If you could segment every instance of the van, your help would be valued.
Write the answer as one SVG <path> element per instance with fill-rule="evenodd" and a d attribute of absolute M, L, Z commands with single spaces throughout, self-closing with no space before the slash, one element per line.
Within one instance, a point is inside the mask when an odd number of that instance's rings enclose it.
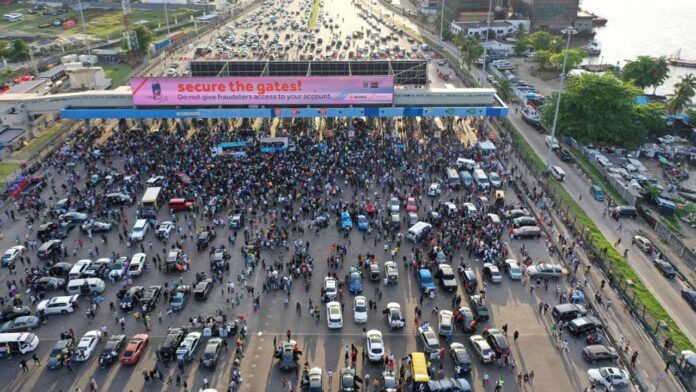
<path fill-rule="evenodd" d="M 462 183 L 465 187 L 467 187 L 471 186 L 474 182 L 473 176 L 467 171 L 460 171 L 460 176 Z"/>
<path fill-rule="evenodd" d="M 635 218 L 637 215 L 637 210 L 635 207 L 626 205 L 620 205 L 622 206 L 618 206 L 613 209 L 612 214 L 617 216 L 618 217 L 628 217 Z"/>
<path fill-rule="evenodd" d="M 564 171 L 560 167 L 556 166 L 552 166 L 552 167 L 550 171 L 552 176 L 557 180 L 561 182 L 565 181 L 564 180 L 566 175 Z"/>
<path fill-rule="evenodd" d="M 175 211 L 187 211 L 192 209 L 193 207 L 193 202 L 187 200 L 182 198 L 174 198 L 169 201 L 169 209 Z"/>
<path fill-rule="evenodd" d="M 587 315 L 587 311 L 585 307 L 581 305 L 568 303 L 565 303 L 554 306 L 552 310 L 552 315 L 555 320 L 567 322 Z"/>
<path fill-rule="evenodd" d="M 83 259 L 74 264 L 70 270 L 68 276 L 68 280 L 80 279 L 85 270 L 92 264 L 92 261 L 88 259 Z"/>
<path fill-rule="evenodd" d="M 482 169 L 475 169 L 474 172 L 473 177 L 475 182 L 480 188 L 484 190 L 488 190 L 490 186 L 490 183 L 485 173 Z"/>
<path fill-rule="evenodd" d="M 18 354 L 26 354 L 33 351 L 38 347 L 39 339 L 34 333 L 22 332 L 24 333 L 0 333 L 0 357 L 4 356 L 9 350 L 13 355 Z"/>
<path fill-rule="evenodd" d="M 428 223 L 424 222 L 418 222 L 407 230 L 406 238 L 410 241 L 414 242 L 418 242 L 426 237 L 432 230 L 432 225 Z"/>
<path fill-rule="evenodd" d="M 96 294 L 104 292 L 105 288 L 105 284 L 103 280 L 98 278 L 87 278 L 85 279 L 74 279 L 69 281 L 67 287 L 67 292 L 70 294 L 81 294 L 85 295 L 90 294 Z M 85 287 L 89 287 L 89 291 L 90 292 L 86 293 L 81 290 Z"/>
<path fill-rule="evenodd" d="M 456 162 L 456 165 L 459 169 L 472 170 L 476 168 L 476 163 L 474 160 L 463 158 L 458 158 Z"/>
<path fill-rule="evenodd" d="M 148 229 L 148 221 L 145 219 L 137 219 L 130 234 L 130 239 L 136 241 L 143 241 Z"/>
<path fill-rule="evenodd" d="M 550 136 L 546 136 L 545 139 L 545 144 L 553 150 L 554 150 L 557 148 L 559 148 L 558 140 L 554 137 Z"/>
<path fill-rule="evenodd" d="M 449 185 L 455 188 L 457 188 L 461 185 L 459 176 L 454 168 L 448 168 L 446 169 L 447 175 L 447 180 Z"/>

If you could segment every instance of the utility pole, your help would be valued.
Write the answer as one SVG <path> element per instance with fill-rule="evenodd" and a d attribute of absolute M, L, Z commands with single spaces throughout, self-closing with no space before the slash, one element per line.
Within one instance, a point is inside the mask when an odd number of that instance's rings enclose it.
<path fill-rule="evenodd" d="M 566 75 L 566 68 L 567 56 L 572 35 L 578 33 L 572 26 L 566 28 L 562 30 L 562 33 L 568 35 L 567 41 L 562 68 L 562 72 L 560 76 L 560 86 L 559 90 L 556 104 L 554 117 L 551 134 L 551 142 L 548 149 L 546 163 L 546 172 L 550 171 L 550 164 L 553 142 L 555 138 L 555 134 L 556 130 L 561 98 L 564 86 L 564 83 Z"/>

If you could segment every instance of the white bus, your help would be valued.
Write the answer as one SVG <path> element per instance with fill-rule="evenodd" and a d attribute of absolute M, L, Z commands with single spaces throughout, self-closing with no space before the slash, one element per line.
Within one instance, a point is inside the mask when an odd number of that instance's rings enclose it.
<path fill-rule="evenodd" d="M 0 357 L 6 355 L 8 345 L 10 349 L 11 355 L 16 355 L 25 354 L 34 351 L 37 347 L 39 343 L 39 338 L 33 333 L 24 332 L 26 333 L 0 333 Z"/>
<path fill-rule="evenodd" d="M 7 14 L 3 15 L 3 20 L 10 22 L 22 21 L 23 19 L 23 14 L 19 13 L 9 13 L 11 14 Z"/>

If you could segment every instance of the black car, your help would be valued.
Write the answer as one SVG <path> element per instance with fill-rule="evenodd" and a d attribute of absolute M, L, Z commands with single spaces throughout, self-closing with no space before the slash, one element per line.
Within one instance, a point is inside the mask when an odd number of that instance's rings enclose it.
<path fill-rule="evenodd" d="M 573 320 L 568 324 L 567 328 L 570 333 L 575 336 L 580 336 L 597 331 L 597 330 L 602 328 L 602 323 L 597 318 L 593 317 L 585 316 L 587 317 L 581 317 Z"/>
<path fill-rule="evenodd" d="M 668 278 L 673 279 L 676 277 L 676 271 L 672 265 L 672 264 L 664 260 L 660 259 L 656 259 L 655 258 L 654 263 L 656 267 L 662 274 L 664 276 Z"/>
<path fill-rule="evenodd" d="M 110 270 L 109 264 L 102 262 L 94 262 L 87 267 L 83 273 L 83 276 L 87 277 L 106 278 Z"/>
<path fill-rule="evenodd" d="M 213 279 L 205 279 L 195 285 L 193 289 L 194 297 L 198 300 L 206 300 L 209 295 L 213 285 Z"/>
<path fill-rule="evenodd" d="M 684 289 L 680 292 L 682 293 L 682 297 L 685 298 L 690 305 L 695 311 L 696 309 L 696 291 L 687 289 Z"/>
<path fill-rule="evenodd" d="M 63 222 L 53 233 L 52 238 L 60 239 L 64 239 L 68 237 L 72 231 L 76 226 L 76 224 L 68 221 L 69 222 Z"/>
<path fill-rule="evenodd" d="M 470 299 L 469 303 L 472 312 L 475 317 L 482 321 L 488 320 L 490 316 L 490 313 L 485 301 L 481 296 L 477 295 L 473 295 Z"/>
<path fill-rule="evenodd" d="M 45 291 L 50 290 L 55 290 L 63 288 L 66 284 L 66 280 L 60 278 L 49 276 L 45 276 L 36 280 L 34 283 L 37 287 Z"/>
<path fill-rule="evenodd" d="M 496 357 L 500 357 L 504 354 L 509 354 L 510 350 L 509 345 L 505 336 L 504 335 L 502 330 L 494 329 L 489 329 L 485 331 L 484 330 L 483 335 L 487 340 L 491 348 L 494 350 Z"/>
<path fill-rule="evenodd" d="M 204 354 L 201 356 L 200 361 L 201 366 L 210 368 L 214 369 L 216 367 L 218 360 L 221 355 L 222 350 L 223 346 L 223 341 L 219 338 L 211 338 L 208 342 L 205 348 Z"/>
<path fill-rule="evenodd" d="M 560 160 L 566 162 L 570 162 L 573 160 L 572 156 L 568 151 L 561 147 L 559 147 L 554 150 L 554 152 Z"/>
<path fill-rule="evenodd" d="M 162 361 L 170 361 L 176 357 L 176 351 L 178 347 L 184 339 L 188 333 L 188 329 L 183 327 L 179 328 L 169 328 L 166 336 L 164 341 L 158 350 L 159 356 Z"/>
<path fill-rule="evenodd" d="M 69 273 L 73 266 L 73 264 L 66 262 L 59 262 L 54 264 L 48 268 L 48 274 L 54 277 L 68 277 Z"/>
<path fill-rule="evenodd" d="M 199 233 L 197 239 L 197 247 L 202 249 L 203 248 L 207 247 L 210 243 L 216 236 L 216 235 L 215 231 L 209 230 L 211 231 L 206 230 Z"/>
<path fill-rule="evenodd" d="M 55 256 L 60 256 L 61 252 L 61 247 L 62 241 L 58 240 L 50 240 L 45 242 L 39 247 L 38 251 L 37 256 L 42 259 L 47 259 L 51 258 Z"/>
<path fill-rule="evenodd" d="M 436 273 L 435 276 L 439 281 L 441 285 L 445 291 L 456 291 L 458 286 L 456 280 L 454 273 L 452 269 L 449 265 L 445 264 L 440 264 Z"/>
<path fill-rule="evenodd" d="M 57 369 L 62 367 L 67 354 L 74 349 L 74 341 L 72 338 L 68 338 L 57 341 L 50 353 L 48 358 L 47 365 L 48 369 L 53 370 Z"/>
<path fill-rule="evenodd" d="M 59 227 L 58 223 L 52 222 L 46 222 L 48 223 L 41 224 L 38 229 L 37 234 L 37 238 L 42 241 L 46 241 L 47 240 L 53 238 L 53 234 Z"/>
<path fill-rule="evenodd" d="M 454 362 L 456 375 L 459 376 L 464 376 L 472 371 L 472 363 L 468 353 L 463 344 L 456 342 L 450 343 L 450 348 L 449 352 Z"/>
<path fill-rule="evenodd" d="M 459 267 L 459 274 L 464 286 L 466 292 L 470 294 L 475 293 L 477 288 L 477 284 L 478 284 L 476 275 L 474 271 L 470 268 L 465 268 Z"/>
<path fill-rule="evenodd" d="M 8 306 L 3 309 L 0 313 L 0 321 L 9 321 L 21 316 L 26 316 L 31 314 L 31 309 L 27 306 Z"/>
<path fill-rule="evenodd" d="M 117 361 L 121 351 L 125 347 L 126 339 L 126 335 L 112 335 L 106 342 L 101 354 L 99 358 L 99 364 L 101 368 L 103 368 Z"/>
<path fill-rule="evenodd" d="M 120 302 L 120 308 L 123 310 L 128 311 L 133 309 L 137 307 L 141 300 L 143 296 L 144 292 L 144 288 L 141 286 L 133 286 L 125 292 Z"/>
<path fill-rule="evenodd" d="M 611 347 L 607 347 L 597 344 L 599 345 L 594 345 L 586 346 L 582 351 L 582 357 L 586 360 L 590 362 L 594 363 L 598 361 L 613 361 L 618 360 L 619 356 L 615 349 Z"/>
<path fill-rule="evenodd" d="M 142 307 L 147 306 L 147 310 L 150 311 L 155 308 L 158 299 L 162 290 L 162 286 L 154 285 L 149 287 L 145 292 L 141 300 Z"/>

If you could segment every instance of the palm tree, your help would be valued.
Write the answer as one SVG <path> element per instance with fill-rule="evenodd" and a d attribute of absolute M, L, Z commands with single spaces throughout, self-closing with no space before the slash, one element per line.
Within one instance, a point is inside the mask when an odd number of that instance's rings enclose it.
<path fill-rule="evenodd" d="M 470 40 L 468 45 L 462 53 L 463 59 L 468 68 L 470 69 L 473 63 L 479 59 L 483 53 L 483 47 L 476 41 Z"/>
<path fill-rule="evenodd" d="M 680 77 L 678 82 L 674 85 L 674 93 L 667 101 L 666 106 L 667 112 L 673 115 L 682 113 L 686 107 L 688 107 L 692 99 L 696 93 L 696 75 L 690 73 Z"/>
<path fill-rule="evenodd" d="M 523 24 L 519 24 L 517 27 L 517 28 L 514 33 L 514 38 L 518 39 L 518 40 L 525 36 L 527 32 L 526 31 L 526 26 Z"/>
<path fill-rule="evenodd" d="M 651 74 L 651 78 L 656 84 L 654 85 L 653 96 L 654 96 L 656 92 L 656 88 L 664 83 L 668 76 L 670 71 L 668 62 L 666 56 L 661 56 L 656 60 L 650 73 Z"/>
<path fill-rule="evenodd" d="M 499 82 L 497 90 L 500 97 L 502 99 L 506 102 L 508 102 L 514 97 L 514 93 L 511 82 L 507 79 L 503 79 Z"/>

